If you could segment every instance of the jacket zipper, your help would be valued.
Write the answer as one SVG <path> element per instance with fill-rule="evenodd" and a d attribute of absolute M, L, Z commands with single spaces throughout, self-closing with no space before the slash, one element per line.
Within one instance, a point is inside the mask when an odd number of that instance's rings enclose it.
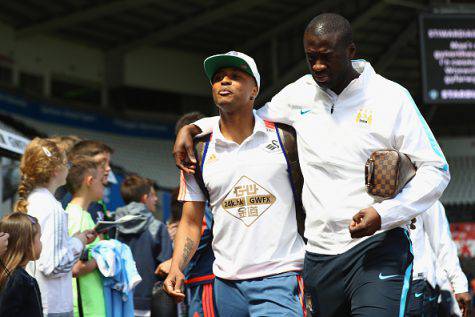
<path fill-rule="evenodd" d="M 332 115 L 334 111 L 334 103 L 332 103 L 331 112 Z"/>

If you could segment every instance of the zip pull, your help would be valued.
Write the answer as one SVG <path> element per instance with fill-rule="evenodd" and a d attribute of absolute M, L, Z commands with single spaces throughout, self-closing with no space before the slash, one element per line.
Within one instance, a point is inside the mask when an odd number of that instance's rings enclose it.
<path fill-rule="evenodd" d="M 332 104 L 331 110 L 331 114 L 333 114 L 334 110 L 334 104 Z"/>

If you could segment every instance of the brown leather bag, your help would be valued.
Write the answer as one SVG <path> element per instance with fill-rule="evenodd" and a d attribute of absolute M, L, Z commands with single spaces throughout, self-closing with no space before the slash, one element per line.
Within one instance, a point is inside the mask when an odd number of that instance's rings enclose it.
<path fill-rule="evenodd" d="M 365 166 L 365 179 L 366 189 L 369 194 L 380 197 L 385 199 L 392 198 L 397 195 L 414 176 L 416 172 L 416 168 L 407 155 L 406 155 L 395 150 L 379 150 L 372 153 Z"/>

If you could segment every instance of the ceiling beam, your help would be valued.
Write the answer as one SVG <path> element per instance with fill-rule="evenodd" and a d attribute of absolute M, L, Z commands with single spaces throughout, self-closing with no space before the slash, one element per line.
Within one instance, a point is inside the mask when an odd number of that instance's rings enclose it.
<path fill-rule="evenodd" d="M 123 52 L 128 51 L 140 46 L 162 42 L 175 38 L 188 32 L 196 29 L 204 25 L 208 25 L 220 19 L 240 13 L 262 4 L 271 0 L 240 0 L 238 6 L 235 1 L 217 6 L 213 9 L 209 9 L 202 13 L 173 24 L 152 32 L 142 37 L 120 46 L 113 48 L 114 50 L 123 51 Z"/>
<path fill-rule="evenodd" d="M 387 3 L 392 5 L 405 7 L 421 11 L 425 11 L 429 8 L 425 5 L 418 2 L 411 1 L 407 0 L 385 0 Z"/>
<path fill-rule="evenodd" d="M 258 101 L 266 101 L 270 99 L 280 89 L 294 80 L 299 76 L 303 74 L 308 71 L 307 64 L 306 60 L 304 59 L 298 62 L 288 71 L 285 74 L 281 75 L 279 80 L 275 82 L 269 87 L 260 94 Z M 354 32 L 359 28 L 363 26 L 373 17 L 386 8 L 387 5 L 386 0 L 381 0 L 372 6 L 362 14 L 359 16 L 351 23 L 353 31 Z"/>
<path fill-rule="evenodd" d="M 153 2 L 157 2 L 157 0 L 119 0 L 103 4 L 95 5 L 85 9 L 49 19 L 45 21 L 33 24 L 16 30 L 16 36 L 19 38 L 29 37 L 53 31 L 62 28 L 103 16 L 109 15 L 129 9 L 145 5 Z"/>
<path fill-rule="evenodd" d="M 386 51 L 378 60 L 375 65 L 375 69 L 376 69 L 378 73 L 383 73 L 392 63 L 397 57 L 400 51 L 404 48 L 411 38 L 413 38 L 417 32 L 417 20 L 414 20 L 404 29 L 394 41 L 393 43 Z"/>
<path fill-rule="evenodd" d="M 300 23 L 304 22 L 312 18 L 326 9 L 334 7 L 345 1 L 343 0 L 325 0 L 319 2 L 316 4 L 303 9 L 298 13 L 287 19 L 281 23 L 280 22 L 277 26 L 273 26 L 267 31 L 238 46 L 238 51 L 249 51 L 253 49 L 261 44 L 272 40 L 276 35 L 280 34 L 284 31 L 296 26 Z"/>

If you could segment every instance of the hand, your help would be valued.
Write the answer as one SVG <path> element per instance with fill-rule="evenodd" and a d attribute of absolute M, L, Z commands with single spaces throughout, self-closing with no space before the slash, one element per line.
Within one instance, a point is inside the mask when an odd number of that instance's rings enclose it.
<path fill-rule="evenodd" d="M 96 269 L 97 269 L 97 263 L 95 259 L 91 259 L 87 261 L 79 261 L 75 263 L 72 269 L 72 271 L 73 277 L 79 277 L 92 272 Z"/>
<path fill-rule="evenodd" d="M 184 289 L 184 276 L 182 272 L 178 270 L 172 270 L 164 282 L 163 287 L 164 291 L 168 294 L 178 303 L 182 302 L 185 298 Z"/>
<path fill-rule="evenodd" d="M 455 297 L 457 301 L 463 317 L 469 317 L 471 313 L 471 297 L 469 293 L 467 292 L 463 292 L 465 293 L 461 293 L 455 294 Z"/>
<path fill-rule="evenodd" d="M 169 274 L 172 260 L 171 258 L 161 263 L 157 268 L 155 272 L 155 274 L 164 278 Z"/>
<path fill-rule="evenodd" d="M 93 230 L 84 230 L 86 231 L 76 233 L 72 236 L 78 238 L 83 244 L 84 246 L 88 244 L 93 242 L 97 236 L 97 232 L 96 234 Z"/>
<path fill-rule="evenodd" d="M 81 232 L 77 232 L 71 236 L 78 239 L 79 239 L 83 245 L 83 246 L 87 245 L 87 238 L 85 233 Z"/>
<path fill-rule="evenodd" d="M 196 159 L 194 155 L 194 150 L 193 137 L 198 134 L 201 133 L 201 129 L 196 126 L 192 124 L 190 124 L 180 129 L 177 135 L 173 149 L 173 153 L 175 160 L 176 165 L 179 169 L 188 174 L 194 174 L 196 166 Z"/>
<path fill-rule="evenodd" d="M 4 254 L 6 251 L 8 246 L 8 242 L 9 234 L 7 233 L 0 232 L 0 256 Z"/>
<path fill-rule="evenodd" d="M 179 222 L 172 222 L 174 223 L 167 224 L 167 227 L 169 235 L 171 240 L 174 241 L 175 237 L 178 227 Z"/>
<path fill-rule="evenodd" d="M 89 244 L 93 242 L 97 238 L 98 234 L 93 230 L 86 230 L 82 232 L 86 235 L 86 244 Z"/>
<path fill-rule="evenodd" d="M 361 210 L 356 214 L 355 214 L 351 223 L 350 222 L 349 230 L 352 238 L 359 238 L 372 235 L 381 228 L 381 218 L 377 211 L 373 207 L 369 207 Z"/>

